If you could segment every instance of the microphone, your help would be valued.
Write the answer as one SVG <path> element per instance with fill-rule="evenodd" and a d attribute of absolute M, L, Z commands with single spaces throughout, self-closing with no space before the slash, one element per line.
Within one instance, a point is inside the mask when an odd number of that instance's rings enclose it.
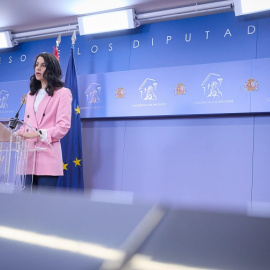
<path fill-rule="evenodd" d="M 24 95 L 22 99 L 22 103 L 19 109 L 14 118 L 10 118 L 8 126 L 10 127 L 8 128 L 14 129 L 16 128 L 18 120 L 19 114 L 20 111 L 24 103 L 25 105 L 26 101 L 26 95 Z"/>

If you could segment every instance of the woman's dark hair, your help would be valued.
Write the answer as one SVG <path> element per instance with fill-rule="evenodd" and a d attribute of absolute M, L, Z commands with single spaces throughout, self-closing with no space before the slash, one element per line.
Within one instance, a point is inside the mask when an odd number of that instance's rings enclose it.
<path fill-rule="evenodd" d="M 65 85 L 63 81 L 61 80 L 62 76 L 62 71 L 58 60 L 53 54 L 47 53 L 40 53 L 36 58 L 34 64 L 34 71 L 38 57 L 42 57 L 44 60 L 44 64 L 45 62 L 46 69 L 43 75 L 44 79 L 48 82 L 46 89 L 45 89 L 49 96 L 53 96 L 54 91 L 59 89 L 63 87 Z M 30 95 L 32 95 L 36 94 L 39 89 L 41 88 L 41 81 L 37 80 L 35 74 L 30 77 Z"/>

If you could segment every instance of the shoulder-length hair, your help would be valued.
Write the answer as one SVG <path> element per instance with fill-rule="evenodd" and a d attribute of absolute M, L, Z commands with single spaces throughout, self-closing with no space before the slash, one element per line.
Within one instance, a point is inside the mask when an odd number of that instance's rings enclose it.
<path fill-rule="evenodd" d="M 34 64 L 34 71 L 38 57 L 42 57 L 44 60 L 44 64 L 45 62 L 46 69 L 43 75 L 44 78 L 47 82 L 48 83 L 45 89 L 49 96 L 53 96 L 54 92 L 55 91 L 63 87 L 66 84 L 61 80 L 62 76 L 62 71 L 60 66 L 59 61 L 53 54 L 47 53 L 40 53 L 36 58 Z M 33 95 L 37 93 L 37 92 L 41 87 L 41 81 L 37 80 L 35 74 L 33 74 L 30 78 L 30 95 Z"/>

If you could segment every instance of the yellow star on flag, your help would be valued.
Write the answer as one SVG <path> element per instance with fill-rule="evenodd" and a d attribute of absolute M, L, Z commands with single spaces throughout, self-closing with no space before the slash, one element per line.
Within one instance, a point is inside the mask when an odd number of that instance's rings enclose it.
<path fill-rule="evenodd" d="M 76 115 L 80 113 L 80 109 L 78 105 L 77 106 L 76 110 L 75 108 L 76 114 Z"/>
<path fill-rule="evenodd" d="M 75 164 L 75 168 L 77 165 L 80 166 L 82 165 L 80 163 L 81 159 L 77 159 L 77 156 L 75 161 L 73 161 Z"/>
<path fill-rule="evenodd" d="M 68 164 L 63 163 L 63 170 L 69 170 L 67 168 Z"/>

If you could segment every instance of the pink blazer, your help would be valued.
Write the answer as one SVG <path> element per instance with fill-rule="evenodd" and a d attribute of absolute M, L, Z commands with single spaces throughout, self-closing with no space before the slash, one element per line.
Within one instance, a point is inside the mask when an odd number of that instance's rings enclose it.
<path fill-rule="evenodd" d="M 46 148 L 46 151 L 31 151 L 28 153 L 27 164 L 27 174 L 42 175 L 49 175 L 56 176 L 63 175 L 63 168 L 62 153 L 60 141 L 67 133 L 71 125 L 71 108 L 72 96 L 71 91 L 67 88 L 64 87 L 54 92 L 53 96 L 51 97 L 46 94 L 40 102 L 37 112 L 34 111 L 34 104 L 36 96 L 37 95 L 31 96 L 28 92 L 27 99 L 24 120 L 25 123 L 38 130 L 43 129 L 47 129 L 47 138 L 53 147 L 53 150 L 46 142 L 42 142 L 39 138 L 27 140 L 27 144 L 30 149 Z M 26 125 L 22 125 L 17 133 L 30 132 L 34 131 Z"/>

